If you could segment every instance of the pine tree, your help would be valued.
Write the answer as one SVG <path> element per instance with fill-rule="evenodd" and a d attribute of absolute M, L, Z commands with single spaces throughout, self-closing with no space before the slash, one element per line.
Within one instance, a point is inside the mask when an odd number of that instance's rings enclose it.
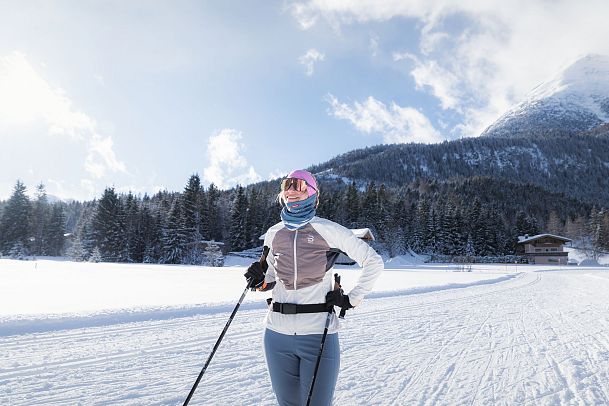
<path fill-rule="evenodd" d="M 518 211 L 516 217 L 516 231 L 519 236 L 534 235 L 529 233 L 528 226 L 527 218 L 526 214 L 522 211 Z"/>
<path fill-rule="evenodd" d="M 229 242 L 231 251 L 241 251 L 247 248 L 246 233 L 246 222 L 248 207 L 248 202 L 243 187 L 237 186 L 232 204 L 231 213 L 231 221 L 229 235 Z"/>
<path fill-rule="evenodd" d="M 92 221 L 93 231 L 96 246 L 99 248 L 103 262 L 115 262 L 124 261 L 128 258 L 125 251 L 124 234 L 125 229 L 124 218 L 124 211 L 116 194 L 113 188 L 106 188 L 102 197 L 98 202 L 97 209 Z"/>
<path fill-rule="evenodd" d="M 154 246 L 156 242 L 154 238 L 158 238 L 160 231 L 155 229 L 155 220 L 152 215 L 148 206 L 150 201 L 145 196 L 139 213 L 138 220 L 140 236 L 141 250 L 141 258 L 140 262 L 147 263 L 154 263 L 158 261 L 158 258 L 155 258 L 155 251 Z"/>
<path fill-rule="evenodd" d="M 404 233 L 404 248 L 405 248 L 402 252 L 406 253 L 410 250 L 413 250 L 414 242 L 415 228 L 416 224 L 415 223 L 417 208 L 417 203 L 413 201 L 409 204 L 404 200 L 403 206 L 399 212 L 398 218 L 400 218 L 401 226 Z"/>
<path fill-rule="evenodd" d="M 555 210 L 551 210 L 553 211 L 550 211 L 546 227 L 546 231 L 549 233 L 556 235 L 561 235 L 563 232 L 562 222 L 561 221 Z"/>
<path fill-rule="evenodd" d="M 57 203 L 52 206 L 50 212 L 50 216 L 44 238 L 46 247 L 45 249 L 47 255 L 55 256 L 59 256 L 63 254 L 65 242 L 65 225 L 66 221 L 63 206 Z"/>
<path fill-rule="evenodd" d="M 565 226 L 565 230 L 566 236 L 573 240 L 573 244 L 576 246 L 579 246 L 586 234 L 585 219 L 581 216 L 577 216 L 574 218 L 569 217 L 566 222 Z"/>
<path fill-rule="evenodd" d="M 454 231 L 453 226 L 450 222 L 450 218 L 447 207 L 445 202 L 442 201 L 441 203 L 437 204 L 434 211 L 435 213 L 435 217 L 433 227 L 435 227 L 435 234 L 436 247 L 434 251 L 446 255 L 450 254 L 451 248 L 452 248 L 450 244 L 451 240 L 450 234 Z"/>
<path fill-rule="evenodd" d="M 469 211 L 467 225 L 468 223 L 468 238 L 471 239 L 471 244 L 468 244 L 469 255 L 480 255 L 482 251 L 482 247 L 484 244 L 483 224 L 484 220 L 481 216 L 481 204 L 480 199 L 476 197 Z"/>
<path fill-rule="evenodd" d="M 171 209 L 169 216 L 163 230 L 162 236 L 163 256 L 162 263 L 175 264 L 181 263 L 187 248 L 188 236 L 183 227 L 183 211 L 181 199 L 176 198 Z"/>
<path fill-rule="evenodd" d="M 411 247 L 415 252 L 422 252 L 427 248 L 429 231 L 428 233 L 430 212 L 430 203 L 424 196 L 418 200 L 415 218 L 413 219 L 414 223 Z"/>
<path fill-rule="evenodd" d="M 9 251 L 9 257 L 12 259 L 23 260 L 27 254 L 27 251 L 25 245 L 20 241 L 16 241 L 13 245 Z"/>
<path fill-rule="evenodd" d="M 502 246 L 500 237 L 503 226 L 501 217 L 495 208 L 492 206 L 488 208 L 488 214 L 485 219 L 485 230 L 484 238 L 486 242 L 486 251 L 485 255 L 495 256 L 502 253 Z M 517 238 L 513 238 L 514 242 Z"/>
<path fill-rule="evenodd" d="M 605 253 L 609 252 L 609 211 L 603 210 L 600 214 L 600 219 L 599 242 L 599 246 Z"/>
<path fill-rule="evenodd" d="M 362 207 L 358 223 L 357 225 L 361 227 L 370 227 L 376 235 L 376 226 L 378 222 L 379 207 L 378 202 L 378 195 L 375 183 L 372 180 L 367 186 L 362 199 Z"/>
<path fill-rule="evenodd" d="M 96 245 L 96 241 L 95 230 L 93 222 L 95 212 L 98 204 L 96 200 L 92 202 L 84 205 L 81 213 L 75 228 L 72 246 L 77 245 L 77 248 L 69 247 L 68 250 L 68 256 L 76 260 L 84 260 L 88 259 Z"/>
<path fill-rule="evenodd" d="M 141 225 L 139 217 L 139 212 L 137 200 L 130 191 L 124 201 L 124 222 L 125 226 L 124 245 L 124 254 L 126 262 L 142 262 L 143 258 L 143 253 L 144 247 L 140 229 Z"/>
<path fill-rule="evenodd" d="M 99 248 L 97 247 L 95 247 L 92 252 L 90 258 L 89 256 L 88 262 L 97 263 L 101 262 L 102 260 L 102 256 Z"/>
<path fill-rule="evenodd" d="M 182 195 L 183 209 L 183 227 L 187 242 L 192 249 L 189 255 L 192 257 L 190 263 L 200 263 L 200 258 L 203 252 L 198 252 L 199 243 L 204 239 L 202 219 L 204 199 L 204 192 L 198 175 L 195 174 L 190 177 Z"/>
<path fill-rule="evenodd" d="M 266 230 L 263 230 L 265 217 L 264 216 L 265 208 L 263 205 L 263 199 L 260 193 L 256 188 L 253 187 L 249 195 L 245 229 L 245 236 L 247 243 L 247 248 L 252 248 L 260 245 L 259 236 Z"/>
<path fill-rule="evenodd" d="M 604 215 L 603 210 L 599 210 L 594 206 L 591 211 L 587 226 L 587 238 L 583 239 L 587 242 L 584 246 L 587 257 L 597 261 L 601 254 L 603 242 L 603 217 Z"/>
<path fill-rule="evenodd" d="M 377 197 L 377 208 L 378 206 L 376 229 L 377 229 L 377 233 L 381 240 L 386 240 L 385 232 L 386 233 L 393 229 L 399 227 L 399 222 L 396 222 L 395 216 L 391 216 L 392 211 L 393 209 L 389 194 L 385 185 L 382 183 L 378 190 Z"/>
<path fill-rule="evenodd" d="M 518 234 L 518 236 L 522 236 L 527 235 L 531 236 L 539 234 L 539 228 L 535 217 L 526 214 L 522 211 L 519 211 L 516 216 L 516 231 Z"/>
<path fill-rule="evenodd" d="M 356 228 L 360 212 L 360 208 L 358 192 L 356 187 L 355 182 L 352 182 L 346 190 L 344 207 L 346 211 L 345 226 L 349 228 Z"/>
<path fill-rule="evenodd" d="M 426 252 L 433 254 L 443 254 L 445 249 L 441 227 L 441 219 L 440 215 L 436 210 L 432 208 L 430 214 L 428 218 L 427 227 L 427 238 L 425 242 L 424 248 Z"/>
<path fill-rule="evenodd" d="M 337 218 L 336 213 L 337 209 L 340 205 L 336 199 L 336 193 L 328 191 L 325 191 L 322 198 L 319 200 L 319 204 L 316 210 L 316 215 L 336 222 L 342 222 L 343 218 Z"/>
<path fill-rule="evenodd" d="M 27 254 L 27 247 L 30 235 L 30 222 L 31 204 L 26 192 L 26 187 L 21 181 L 17 181 L 12 195 L 7 202 L 2 214 L 0 221 L 0 252 L 8 253 L 17 249 L 25 255 Z"/>
<path fill-rule="evenodd" d="M 475 256 L 475 251 L 473 241 L 471 234 L 468 234 L 466 243 L 464 251 L 465 251 L 465 255 L 470 258 Z M 471 262 L 471 259 L 470 261 L 467 262 Z"/>
<path fill-rule="evenodd" d="M 145 247 L 143 261 L 145 263 L 160 263 L 163 259 L 163 236 L 165 231 L 163 225 L 164 223 L 162 211 L 157 208 L 155 213 L 148 213 L 149 209 L 145 206 L 142 216 L 144 216 L 144 231 Z"/>
<path fill-rule="evenodd" d="M 463 222 L 461 214 L 458 207 L 455 202 L 449 201 L 445 218 L 445 223 L 447 228 L 446 241 L 445 240 L 446 248 L 446 253 L 450 255 L 464 255 L 466 242 L 464 241 Z"/>
<path fill-rule="evenodd" d="M 497 247 L 496 246 L 496 238 L 494 230 L 494 219 L 491 218 L 492 214 L 492 209 L 489 207 L 483 207 L 481 211 L 480 219 L 478 223 L 478 228 L 476 233 L 478 240 L 475 247 L 476 255 L 481 256 L 488 256 L 495 255 Z"/>
<path fill-rule="evenodd" d="M 89 257 L 85 251 L 81 239 L 77 236 L 67 252 L 68 257 L 74 261 L 79 262 L 83 261 Z"/>
<path fill-rule="evenodd" d="M 33 240 L 31 250 L 32 254 L 37 255 L 49 255 L 48 245 L 50 242 L 47 238 L 47 229 L 49 225 L 49 206 L 47 196 L 44 185 L 41 182 L 36 189 L 36 199 L 33 204 L 32 217 L 32 226 Z"/>
<path fill-rule="evenodd" d="M 221 241 L 223 237 L 222 228 L 222 220 L 220 217 L 220 210 L 219 206 L 220 192 L 218 188 L 211 182 L 207 190 L 207 196 L 205 208 L 205 214 L 203 217 L 203 222 L 205 230 L 205 234 L 210 240 Z"/>
<path fill-rule="evenodd" d="M 224 264 L 224 257 L 220 248 L 217 244 L 210 242 L 207 246 L 204 253 L 207 265 L 214 267 L 222 267 Z"/>
<path fill-rule="evenodd" d="M 203 239 L 202 220 L 201 216 L 203 207 L 203 188 L 201 185 L 201 180 L 197 174 L 195 174 L 190 176 L 182 194 L 183 209 L 184 215 L 184 231 L 186 234 L 189 242 L 199 242 Z"/>

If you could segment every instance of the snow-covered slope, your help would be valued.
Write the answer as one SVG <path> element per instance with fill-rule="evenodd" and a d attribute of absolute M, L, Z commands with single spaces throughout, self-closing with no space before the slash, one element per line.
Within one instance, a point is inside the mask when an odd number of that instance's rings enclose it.
<path fill-rule="evenodd" d="M 590 130 L 604 123 L 609 122 L 609 56 L 592 54 L 581 58 L 548 81 L 537 86 L 528 94 L 526 99 L 511 109 L 485 130 L 482 135 L 501 137 L 510 137 L 531 136 L 552 134 L 565 135 L 575 134 Z"/>
<path fill-rule="evenodd" d="M 606 293 L 609 286 L 609 273 L 603 268 L 516 265 L 473 265 L 473 272 L 453 272 L 426 265 L 384 272 L 374 292 L 359 307 L 348 312 L 341 331 L 341 369 L 333 403 L 339 405 L 609 405 L 609 306 Z M 130 315 L 138 310 L 119 294 L 116 305 L 129 305 L 104 323 L 67 323 L 44 329 L 45 315 L 37 322 L 41 329 L 3 329 L 9 323 L 18 328 L 19 314 L 27 313 L 31 304 L 19 300 L 5 323 L 0 322 L 0 405 L 92 405 L 159 406 L 182 404 L 225 324 L 243 283 L 243 269 L 223 269 L 168 266 L 107 267 L 109 283 L 98 287 L 95 275 L 89 287 L 85 278 L 66 278 L 71 275 L 103 272 L 109 264 L 76 264 L 82 268 L 65 268 L 58 263 L 0 261 L 0 310 L 11 302 L 3 297 L 16 289 L 37 291 L 41 281 L 52 282 L 36 301 L 52 305 L 59 297 L 75 295 L 74 287 L 91 292 L 97 287 L 107 302 L 114 293 L 113 286 L 127 285 L 143 303 L 157 305 L 158 288 L 175 298 L 165 303 L 189 302 L 198 288 L 202 296 L 195 306 L 179 314 L 162 309 L 146 318 L 133 319 Z M 246 305 L 240 309 L 194 395 L 191 405 L 219 405 L 270 406 L 277 405 L 268 376 L 261 343 L 262 323 L 266 311 L 263 293 L 249 293 Z M 347 292 L 354 281 L 352 270 L 341 270 Z M 80 314 L 82 305 L 75 301 L 68 309 Z M 32 278 L 37 272 L 49 272 L 44 277 Z M 452 288 L 447 282 L 458 280 L 462 283 Z M 231 299 L 231 306 L 221 305 Z"/>

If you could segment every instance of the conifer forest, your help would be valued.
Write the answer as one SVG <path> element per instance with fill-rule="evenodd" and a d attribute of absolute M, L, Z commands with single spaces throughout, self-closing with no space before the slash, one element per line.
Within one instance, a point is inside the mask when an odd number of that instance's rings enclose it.
<path fill-rule="evenodd" d="M 68 256 L 78 261 L 222 265 L 223 252 L 253 249 L 262 245 L 260 238 L 266 229 L 279 221 L 280 206 L 276 199 L 279 188 L 278 180 L 221 191 L 212 184 L 205 188 L 195 173 L 189 178 L 182 192 L 161 191 L 151 196 L 117 193 L 114 188 L 107 188 L 99 198 L 88 202 L 49 202 L 43 185 L 38 185 L 33 199 L 29 198 L 24 184 L 17 180 L 12 196 L 0 204 L 0 250 L 4 256 L 19 258 L 29 255 Z M 364 184 L 322 177 L 320 181 L 320 204 L 316 214 L 351 228 L 370 228 L 377 241 L 372 243 L 380 253 L 391 257 L 411 252 L 431 255 L 432 260 L 513 261 L 518 236 L 545 232 L 566 236 L 596 252 L 609 251 L 609 210 L 555 193 L 550 193 L 532 184 L 511 184 L 485 177 L 478 177 L 442 182 L 420 179 L 400 187 L 391 187 L 371 181 Z"/>

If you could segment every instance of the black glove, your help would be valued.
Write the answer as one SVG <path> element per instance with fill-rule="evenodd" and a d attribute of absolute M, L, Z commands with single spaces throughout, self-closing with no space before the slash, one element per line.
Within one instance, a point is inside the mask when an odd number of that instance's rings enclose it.
<path fill-rule="evenodd" d="M 328 307 L 335 306 L 339 307 L 343 310 L 349 309 L 353 307 L 349 301 L 348 295 L 345 295 L 343 289 L 337 289 L 328 292 L 326 296 L 326 303 Z"/>
<path fill-rule="evenodd" d="M 265 273 L 259 261 L 252 263 L 244 274 L 245 278 L 250 282 L 250 287 L 257 288 L 263 285 L 265 277 Z"/>

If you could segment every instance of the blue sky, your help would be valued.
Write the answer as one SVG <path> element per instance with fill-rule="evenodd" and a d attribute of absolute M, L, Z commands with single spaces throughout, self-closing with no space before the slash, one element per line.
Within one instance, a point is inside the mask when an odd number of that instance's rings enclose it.
<path fill-rule="evenodd" d="M 607 1 L 463 1 L 374 1 L 370 0 L 282 1 L 0 1 L 0 199 L 9 197 L 16 179 L 22 179 L 31 190 L 41 181 L 49 193 L 63 198 L 90 199 L 100 195 L 105 186 L 115 186 L 116 190 L 153 193 L 160 189 L 181 191 L 191 173 L 199 173 L 207 186 L 211 181 L 223 188 L 281 176 L 292 169 L 319 163 L 349 150 L 384 143 L 415 142 L 430 143 L 478 134 L 533 87 L 586 53 L 608 53 Z"/>

